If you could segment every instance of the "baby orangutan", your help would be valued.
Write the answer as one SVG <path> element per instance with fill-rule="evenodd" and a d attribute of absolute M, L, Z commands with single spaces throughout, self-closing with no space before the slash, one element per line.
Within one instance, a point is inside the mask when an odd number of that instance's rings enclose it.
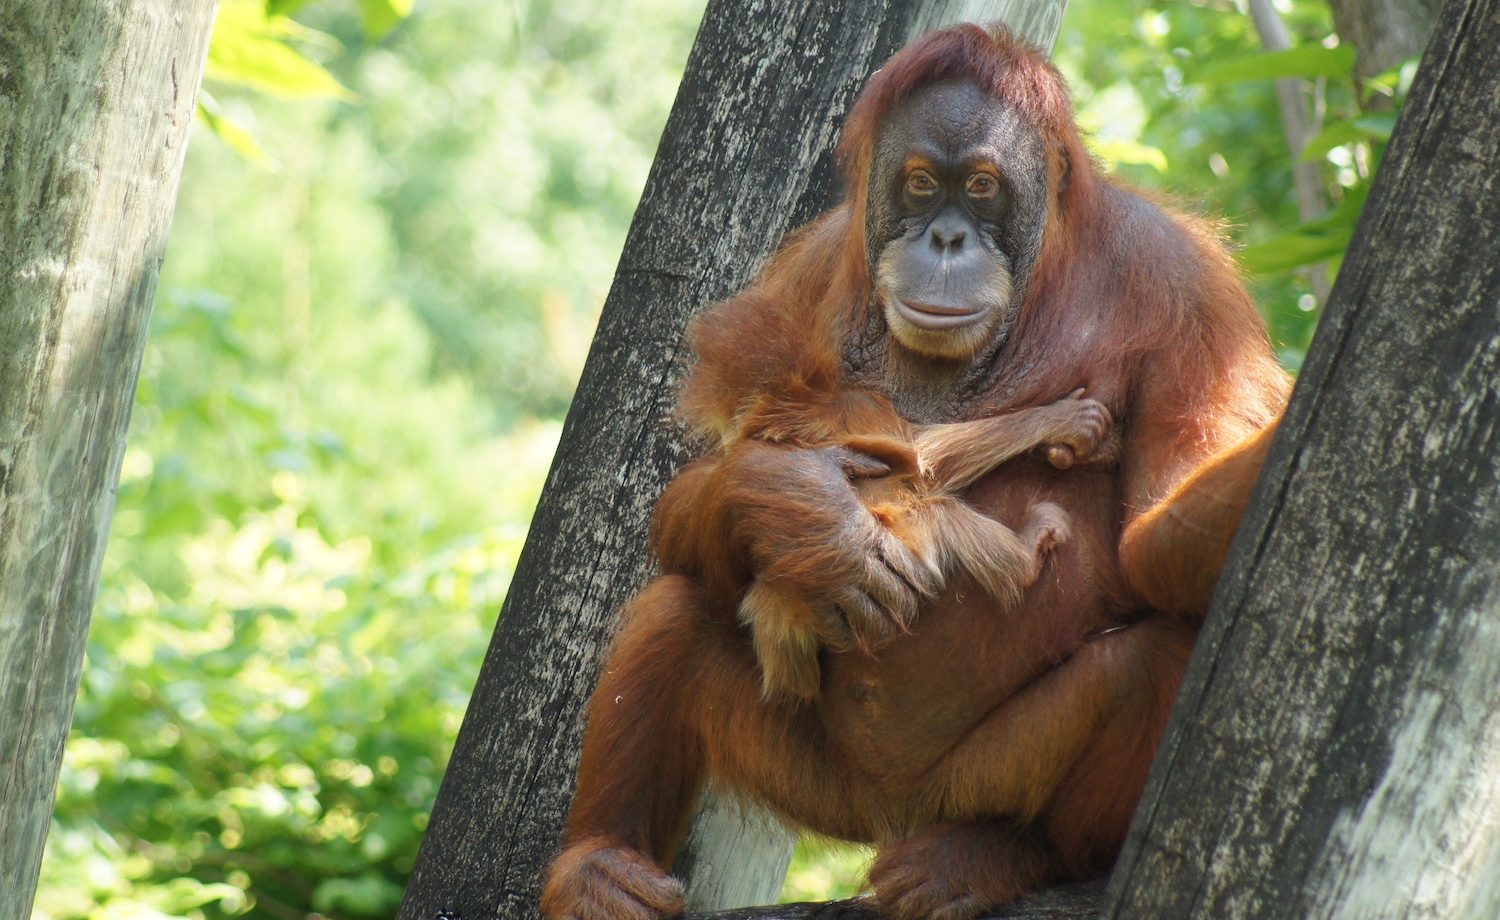
<path fill-rule="evenodd" d="M 959 495 L 966 487 L 1013 457 L 1041 447 L 1054 465 L 1063 469 L 1080 460 L 1094 467 L 1112 463 L 1118 447 L 1107 408 L 1097 401 L 1083 398 L 1081 389 L 1051 404 L 964 422 L 913 426 L 900 416 L 887 398 L 873 391 L 850 388 L 799 394 L 795 400 L 764 399 L 741 417 L 740 431 L 745 435 L 797 447 L 833 449 L 865 506 L 929 571 L 938 588 L 953 574 L 965 573 L 1005 611 L 1013 609 L 1038 577 L 1048 553 L 1069 538 L 1070 516 L 1052 501 L 1032 504 L 1019 533 L 968 505 Z M 839 610 L 815 608 L 792 591 L 764 578 L 753 579 L 739 606 L 738 617 L 751 629 L 765 696 L 812 699 L 821 684 L 820 648 L 843 649 L 850 645 L 848 624 Z M 898 620 L 903 631 L 912 624 Z"/>

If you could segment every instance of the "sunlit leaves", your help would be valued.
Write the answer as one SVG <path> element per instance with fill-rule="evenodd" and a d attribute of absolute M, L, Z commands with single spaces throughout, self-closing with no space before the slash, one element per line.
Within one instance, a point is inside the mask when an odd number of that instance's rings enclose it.
<path fill-rule="evenodd" d="M 1367 99 L 1374 99 L 1382 96 L 1391 99 L 1405 99 L 1420 63 L 1420 57 L 1413 57 L 1382 73 L 1365 79 L 1363 87 Z"/>
<path fill-rule="evenodd" d="M 327 36 L 301 26 L 285 16 L 268 16 L 261 4 L 252 0 L 234 0 L 223 4 L 217 16 L 210 46 L 206 74 L 207 79 L 244 87 L 275 96 L 296 99 L 349 99 L 352 95 L 329 72 L 293 47 L 291 41 L 328 42 Z"/>
<path fill-rule="evenodd" d="M 1371 139 L 1388 140 L 1394 128 L 1396 116 L 1389 113 L 1376 113 L 1348 119 L 1329 122 L 1321 132 L 1307 143 L 1300 156 L 1301 162 L 1311 162 L 1321 159 L 1336 147 Z"/>
<path fill-rule="evenodd" d="M 852 897 L 860 892 L 874 854 L 870 848 L 805 835 L 798 842 L 789 871 L 784 882 L 780 898 L 781 902 L 818 901 Z"/>
<path fill-rule="evenodd" d="M 1124 165 L 1146 166 L 1161 174 L 1168 170 L 1168 158 L 1162 149 L 1142 141 L 1141 134 L 1148 117 L 1148 110 L 1138 89 L 1124 80 L 1095 91 L 1087 102 L 1078 109 L 1077 118 L 1090 151 L 1113 171 Z"/>
<path fill-rule="evenodd" d="M 1202 83 L 1222 83 L 1289 78 L 1347 78 L 1353 69 L 1355 55 L 1352 47 L 1342 45 L 1331 48 L 1313 44 L 1280 51 L 1261 52 L 1209 62 L 1196 72 L 1195 79 Z"/>
<path fill-rule="evenodd" d="M 320 101 L 351 101 L 355 96 L 320 63 L 307 55 L 302 48 L 316 48 L 332 55 L 343 51 L 331 36 L 300 24 L 290 17 L 308 5 L 308 0 L 225 0 L 217 13 L 205 75 L 207 83 L 285 99 Z M 206 89 L 201 92 L 198 114 L 202 123 L 230 147 L 257 165 L 273 168 L 276 164 L 250 129 L 228 116 Z M 413 0 L 358 0 L 366 40 L 377 41 L 412 13 Z"/>
<path fill-rule="evenodd" d="M 415 0 L 357 0 L 366 37 L 372 41 L 381 39 L 393 28 L 412 13 Z M 309 5 L 310 0 L 264 0 L 264 8 L 267 16 L 290 16 Z"/>
<path fill-rule="evenodd" d="M 43 920 L 125 917 L 220 918 L 273 915 L 281 904 L 343 920 L 392 916 L 561 425 L 549 420 L 498 431 L 492 410 L 459 380 L 433 375 L 431 342 L 409 304 L 395 296 L 388 219 L 372 201 L 381 164 L 361 134 L 330 127 L 316 107 L 267 105 L 262 121 L 284 147 L 281 173 L 253 170 L 216 144 L 192 148 L 143 366 L 90 643 L 37 916 Z"/>
<path fill-rule="evenodd" d="M 314 908 L 321 913 L 335 915 L 378 916 L 393 904 L 398 902 L 403 891 L 402 887 L 376 873 L 365 873 L 355 877 L 325 880 L 316 887 L 312 900 Z"/>
<path fill-rule="evenodd" d="M 1245 248 L 1238 253 L 1239 262 L 1251 273 L 1262 274 L 1280 272 L 1328 260 L 1341 258 L 1349 243 L 1368 192 L 1368 186 L 1362 186 L 1348 190 L 1339 206 L 1321 218 L 1301 223 L 1270 239 Z"/>
<path fill-rule="evenodd" d="M 1338 228 L 1325 232 L 1295 230 L 1282 234 L 1266 242 L 1247 247 L 1239 252 L 1239 261 L 1251 272 L 1261 274 L 1283 271 L 1323 261 L 1341 255 L 1347 247 L 1351 234 L 1347 228 Z"/>
<path fill-rule="evenodd" d="M 1169 166 L 1165 153 L 1158 148 L 1132 140 L 1120 138 L 1112 138 L 1093 141 L 1089 149 L 1111 168 L 1116 168 L 1123 164 L 1148 166 L 1160 173 L 1167 173 Z"/>
<path fill-rule="evenodd" d="M 627 17 L 603 15 L 598 0 L 535 0 L 503 5 L 460 0 L 443 4 L 418 4 L 411 21 L 386 41 L 402 53 L 371 55 L 358 88 L 366 100 L 358 110 L 400 181 L 391 185 L 387 199 L 400 245 L 400 290 L 412 297 L 436 337 L 439 366 L 474 383 L 502 415 L 557 414 L 564 409 L 645 177 L 692 38 L 701 4 L 679 0 L 638 0 Z"/>
<path fill-rule="evenodd" d="M 199 90 L 197 116 L 224 143 L 251 162 L 262 167 L 274 167 L 275 161 L 264 149 L 251 131 L 223 113 L 214 97 L 206 90 Z"/>
<path fill-rule="evenodd" d="M 412 12 L 414 0 L 359 0 L 366 37 L 372 40 L 378 40 L 384 36 Z"/>

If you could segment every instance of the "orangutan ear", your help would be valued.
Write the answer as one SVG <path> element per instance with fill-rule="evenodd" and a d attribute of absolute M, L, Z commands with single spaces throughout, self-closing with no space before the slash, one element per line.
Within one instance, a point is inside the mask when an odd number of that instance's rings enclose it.
<path fill-rule="evenodd" d="M 1073 169 L 1072 156 L 1065 145 L 1058 145 L 1057 162 L 1058 161 L 1055 197 L 1061 199 L 1071 183 Z"/>

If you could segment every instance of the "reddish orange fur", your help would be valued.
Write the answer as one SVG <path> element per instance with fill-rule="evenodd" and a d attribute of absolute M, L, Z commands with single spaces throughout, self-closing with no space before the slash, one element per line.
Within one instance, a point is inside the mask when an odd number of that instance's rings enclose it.
<path fill-rule="evenodd" d="M 1092 400 L 1065 398 L 1051 405 L 974 421 L 924 426 L 911 426 L 882 394 L 850 388 L 818 392 L 799 379 L 773 399 L 768 393 L 739 415 L 736 435 L 800 448 L 837 447 L 877 460 L 887 473 L 857 478 L 856 489 L 868 509 L 932 574 L 935 588 L 958 570 L 967 574 L 999 605 L 998 615 L 1014 607 L 1039 574 L 1047 553 L 1068 538 L 1068 515 L 1055 505 L 1046 502 L 1028 510 L 1024 533 L 1019 534 L 964 504 L 956 493 L 1002 463 L 1029 450 L 1050 445 L 1068 447 L 1070 458 L 1087 459 L 1106 441 L 1108 413 Z M 739 605 L 739 618 L 751 628 L 765 694 L 812 698 L 820 688 L 819 649 L 849 646 L 832 610 L 822 617 L 795 591 L 759 577 L 747 589 Z M 895 624 L 905 631 L 912 624 L 904 621 Z"/>
<path fill-rule="evenodd" d="M 543 902 L 547 916 L 599 920 L 668 914 L 657 869 L 609 855 L 611 871 L 579 876 L 589 853 L 625 849 L 668 867 L 704 780 L 750 797 L 801 827 L 882 846 L 871 880 L 879 903 L 900 920 L 937 915 L 959 919 L 1052 880 L 1084 877 L 1107 868 L 1121 844 L 1213 584 L 1289 389 L 1259 318 L 1212 226 L 1123 189 L 1100 174 L 1081 148 L 1062 80 L 1043 59 L 1000 34 L 964 25 L 926 36 L 876 74 L 848 120 L 840 151 L 848 182 L 847 201 L 791 237 L 755 284 L 693 326 L 697 364 L 681 395 L 680 415 L 711 447 L 670 484 L 658 506 L 651 541 L 664 573 L 627 608 L 590 707 L 577 796 Z M 871 151 L 880 122 L 915 86 L 965 76 L 1026 114 L 1045 139 L 1054 192 L 1040 256 L 987 389 L 966 402 L 956 422 L 1041 407 L 1080 386 L 1108 408 L 1120 431 L 1119 465 L 1059 471 L 1037 456 L 1017 457 L 962 491 L 964 502 L 1013 527 L 1040 501 L 1056 502 L 1072 517 L 1072 535 L 1015 610 L 997 617 L 994 600 L 961 575 L 925 601 L 913 631 L 878 652 L 824 650 L 821 691 L 810 705 L 764 698 L 752 639 L 734 617 L 744 592 L 757 576 L 812 600 L 855 578 L 872 552 L 900 553 L 863 503 L 824 455 L 764 430 L 746 436 L 757 414 L 872 385 L 854 343 L 872 320 L 863 221 Z M 811 443 L 835 443 L 858 427 L 835 414 Z"/>

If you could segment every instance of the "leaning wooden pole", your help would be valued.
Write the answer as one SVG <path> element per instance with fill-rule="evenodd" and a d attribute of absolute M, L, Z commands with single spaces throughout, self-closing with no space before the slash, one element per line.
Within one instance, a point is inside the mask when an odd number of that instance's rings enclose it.
<path fill-rule="evenodd" d="M 65 740 L 68 733 L 153 293 L 166 240 L 213 17 L 214 0 L 25 0 L 0 4 L 0 920 L 19 920 L 30 915 Z"/>
<path fill-rule="evenodd" d="M 542 870 L 553 855 L 573 789 L 583 711 L 615 610 L 645 581 L 645 529 L 651 507 L 684 453 L 666 420 L 684 361 L 682 330 L 695 311 L 744 287 L 785 233 L 835 203 L 838 191 L 830 152 L 844 114 L 873 68 L 921 31 L 958 21 L 1002 19 L 1040 46 L 1052 46 L 1066 0 L 917 0 L 900 3 L 712 0 L 709 4 L 622 256 L 550 475 L 434 809 L 400 917 L 534 917 Z M 710 803 L 698 821 L 678 871 L 688 879 L 690 900 L 698 907 L 719 907 L 775 899 L 790 850 L 785 835 L 763 822 Z"/>
<path fill-rule="evenodd" d="M 1450 0 L 1426 53 L 1237 542 L 1111 888 L 1111 918 L 1401 917 L 1488 920 L 1500 912 L 1500 275 L 1500 0 Z"/>

